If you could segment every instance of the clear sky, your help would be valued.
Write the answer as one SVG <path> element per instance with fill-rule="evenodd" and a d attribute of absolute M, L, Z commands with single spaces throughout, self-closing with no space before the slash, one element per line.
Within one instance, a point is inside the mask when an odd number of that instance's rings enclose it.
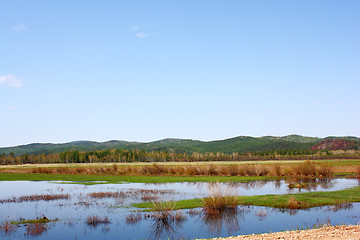
<path fill-rule="evenodd" d="M 0 0 L 0 146 L 9 146 L 39 142 L 65 142 L 79 140 L 104 141 L 114 139 L 134 141 L 150 141 L 165 138 L 188 138 L 204 140 L 222 139 L 242 135 L 254 136 L 299 134 L 309 136 L 360 136 L 360 0 L 304 0 L 300 1 L 270 0 L 172 0 L 155 1 L 143 0 L 114 1 L 64 0 L 59 1 L 37 0 Z"/>

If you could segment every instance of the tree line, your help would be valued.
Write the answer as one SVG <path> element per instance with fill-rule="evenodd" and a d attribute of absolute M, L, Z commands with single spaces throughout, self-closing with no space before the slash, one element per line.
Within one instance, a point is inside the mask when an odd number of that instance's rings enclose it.
<path fill-rule="evenodd" d="M 183 162 L 206 161 L 238 161 L 261 160 L 281 160 L 334 159 L 347 159 L 360 158 L 360 151 L 352 150 L 339 150 L 335 151 L 321 150 L 290 150 L 268 151 L 263 151 L 243 153 L 235 153 L 228 154 L 217 152 L 200 153 L 196 152 L 192 154 L 168 152 L 169 151 L 149 151 L 134 149 L 135 150 L 114 149 L 109 150 L 81 152 L 77 150 L 71 151 L 66 151 L 59 153 L 40 154 L 36 155 L 22 154 L 24 155 L 17 156 L 13 153 L 6 155 L 4 153 L 0 155 L 0 164 L 4 165 L 11 164 L 65 163 L 120 163 L 143 162 Z"/>

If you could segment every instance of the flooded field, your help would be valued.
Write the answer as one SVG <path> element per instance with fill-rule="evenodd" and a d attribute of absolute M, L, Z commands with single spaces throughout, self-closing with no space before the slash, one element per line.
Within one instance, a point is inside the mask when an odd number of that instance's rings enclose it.
<path fill-rule="evenodd" d="M 205 215 L 200 209 L 182 210 L 155 213 L 141 212 L 131 206 L 131 203 L 167 201 L 208 197 L 209 191 L 214 186 L 231 190 L 233 194 L 246 196 L 272 194 L 282 194 L 313 191 L 334 191 L 359 186 L 359 181 L 354 179 L 328 179 L 326 180 L 313 180 L 309 182 L 275 181 L 256 181 L 248 183 L 177 183 L 155 184 L 131 183 L 85 185 L 68 182 L 58 182 L 4 181 L 0 182 L 0 239 L 97 239 L 101 238 L 112 239 L 185 239 L 204 238 L 279 231 L 288 229 L 305 228 L 320 224 L 356 224 L 360 222 L 360 203 L 350 203 L 341 205 L 312 208 L 305 210 L 283 210 L 266 207 L 248 206 L 241 206 L 214 216 Z M 35 223 L 25 223 L 26 219 L 44 219 Z"/>

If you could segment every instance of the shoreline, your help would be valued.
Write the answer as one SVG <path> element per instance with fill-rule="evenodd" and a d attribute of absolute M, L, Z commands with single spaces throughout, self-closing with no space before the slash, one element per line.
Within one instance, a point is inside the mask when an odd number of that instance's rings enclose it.
<path fill-rule="evenodd" d="M 239 240 L 243 239 L 250 240 L 265 240 L 282 239 L 286 239 L 293 240 L 291 239 L 314 240 L 348 240 L 360 240 L 360 225 L 342 225 L 340 226 L 327 226 L 319 228 L 306 230 L 297 230 L 280 232 L 259 234 L 243 235 L 229 237 L 223 238 L 215 238 L 212 240 Z"/>

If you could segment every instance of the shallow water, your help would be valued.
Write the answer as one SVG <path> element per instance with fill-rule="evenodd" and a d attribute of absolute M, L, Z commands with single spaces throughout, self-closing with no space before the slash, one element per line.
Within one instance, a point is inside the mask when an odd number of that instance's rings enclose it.
<path fill-rule="evenodd" d="M 360 204 L 356 203 L 344 206 L 340 209 L 333 206 L 294 211 L 283 211 L 276 209 L 264 207 L 238 207 L 237 211 L 229 212 L 217 218 L 211 218 L 186 210 L 182 210 L 183 220 L 166 222 L 162 221 L 157 221 L 152 218 L 145 218 L 146 213 L 141 213 L 142 220 L 133 224 L 128 224 L 126 218 L 134 209 L 128 206 L 134 202 L 143 202 L 141 196 L 145 196 L 140 189 L 147 189 L 166 190 L 161 194 L 155 195 L 161 200 L 175 200 L 197 198 L 206 196 L 209 190 L 214 186 L 230 190 L 235 194 L 246 195 L 281 194 L 309 191 L 330 191 L 339 190 L 359 185 L 359 181 L 352 179 L 335 179 L 331 180 L 311 182 L 309 189 L 289 189 L 285 181 L 257 181 L 249 183 L 186 183 L 144 184 L 138 183 L 87 185 L 67 184 L 56 182 L 4 181 L 0 183 L 0 200 L 34 194 L 70 194 L 72 199 L 48 201 L 4 203 L 0 204 L 0 222 L 17 220 L 21 218 L 30 219 L 45 216 L 51 219 L 59 218 L 59 221 L 48 223 L 46 231 L 39 235 L 33 236 L 26 235 L 26 226 L 21 226 L 14 232 L 6 234 L 3 230 L 0 234 L 0 239 L 26 239 L 30 238 L 45 239 L 97 239 L 101 238 L 112 239 L 184 239 L 204 238 L 279 231 L 289 229 L 311 227 L 315 224 L 321 224 L 329 221 L 333 224 L 356 224 L 360 222 Z M 119 199 L 110 198 L 102 199 L 93 199 L 86 194 L 96 192 L 115 192 L 117 191 L 127 192 L 126 197 Z M 89 226 L 85 221 L 91 216 L 108 217 L 111 223 L 107 224 L 100 224 L 95 227 Z"/>

